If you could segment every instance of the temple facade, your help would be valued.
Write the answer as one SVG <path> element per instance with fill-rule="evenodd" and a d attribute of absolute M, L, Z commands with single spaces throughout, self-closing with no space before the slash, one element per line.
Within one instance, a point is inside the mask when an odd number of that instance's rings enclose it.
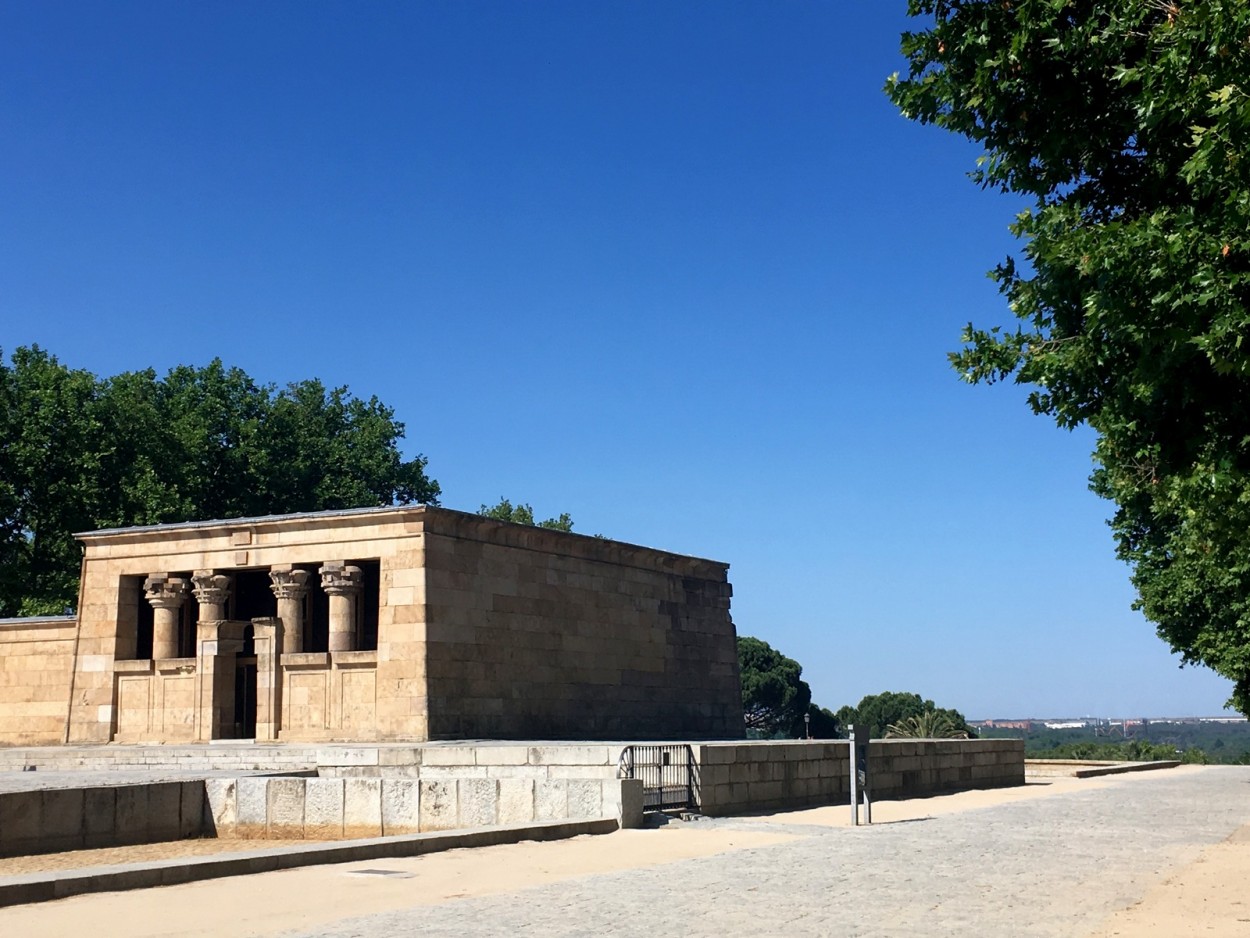
<path fill-rule="evenodd" d="M 507 523 L 440 508 L 419 505 L 106 530 L 80 534 L 84 555 L 79 614 L 71 617 L 0 621 L 0 744 L 203 742 L 220 739 L 373 741 L 493 738 L 557 739 L 736 738 L 744 734 L 728 565 L 602 539 Z"/>

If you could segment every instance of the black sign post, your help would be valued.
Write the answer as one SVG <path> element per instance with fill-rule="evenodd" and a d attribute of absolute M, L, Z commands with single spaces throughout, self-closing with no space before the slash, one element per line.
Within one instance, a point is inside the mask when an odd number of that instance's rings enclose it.
<path fill-rule="evenodd" d="M 871 807 L 868 750 L 870 733 L 869 726 L 856 724 L 850 728 L 849 743 L 850 758 L 849 763 L 852 823 L 855 827 L 860 825 L 860 803 L 861 797 L 865 808 L 864 823 L 871 824 Z"/>

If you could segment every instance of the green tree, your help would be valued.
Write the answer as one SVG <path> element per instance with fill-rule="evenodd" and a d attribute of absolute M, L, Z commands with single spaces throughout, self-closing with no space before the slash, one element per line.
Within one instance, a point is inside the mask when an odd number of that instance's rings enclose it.
<path fill-rule="evenodd" d="M 99 388 L 91 373 L 65 368 L 39 348 L 20 348 L 12 356 L 12 366 L 0 366 L 0 616 L 58 613 L 76 605 L 80 553 L 70 534 L 94 526 L 95 508 L 102 500 L 107 480 L 100 475 L 108 444 L 98 404 Z"/>
<path fill-rule="evenodd" d="M 508 499 L 501 497 L 499 503 L 494 506 L 481 505 L 477 514 L 496 520 L 540 527 L 542 528 L 567 532 L 573 532 L 573 523 L 569 513 L 563 513 L 555 518 L 551 518 L 536 523 L 532 507 L 528 504 L 519 503 L 514 506 Z"/>
<path fill-rule="evenodd" d="M 202 368 L 179 366 L 162 379 L 150 370 L 101 379 L 84 370 L 69 369 L 39 347 L 16 349 L 7 365 L 0 354 L 0 615 L 55 613 L 76 605 L 80 552 L 72 533 L 97 528 L 413 502 L 437 503 L 439 485 L 425 475 L 425 457 L 404 460 L 397 449 L 404 427 L 376 397 L 364 402 L 341 388 L 328 391 L 316 380 L 281 388 L 257 384 L 242 371 L 215 361 Z"/>
<path fill-rule="evenodd" d="M 802 667 L 799 663 L 783 655 L 764 641 L 748 636 L 739 636 L 737 642 L 741 679 L 743 707 L 747 730 L 756 735 L 771 737 L 779 734 L 794 735 L 795 723 L 802 724 L 802 715 L 808 712 L 811 704 L 811 691 L 807 683 L 801 679 Z"/>
<path fill-rule="evenodd" d="M 856 707 L 843 707 L 836 715 L 846 729 L 854 722 L 869 726 L 873 737 L 881 738 L 892 725 L 901 727 L 911 721 L 919 719 L 926 721 L 945 721 L 956 731 L 974 735 L 962 713 L 957 710 L 937 707 L 932 700 L 922 699 L 919 694 L 903 692 L 885 692 L 878 694 L 865 696 Z"/>
<path fill-rule="evenodd" d="M 1204 663 L 1235 682 L 1230 704 L 1250 714 L 1250 341 L 1250 158 L 1250 5 L 1232 0 L 1191 0 L 1185 3 L 1120 0 L 1005 2 L 998 0 L 910 0 L 909 9 L 926 27 L 902 37 L 909 72 L 891 79 L 886 90 L 906 116 L 964 135 L 985 148 L 973 180 L 1032 200 L 1012 226 L 1024 247 L 992 272 L 1017 322 L 1014 328 L 968 328 L 952 363 L 969 383 L 1012 379 L 1032 388 L 1029 405 L 1067 429 L 1087 423 L 1097 434 L 1092 489 L 1117 506 L 1111 523 L 1119 556 L 1130 564 L 1139 607 L 1185 663 Z"/>

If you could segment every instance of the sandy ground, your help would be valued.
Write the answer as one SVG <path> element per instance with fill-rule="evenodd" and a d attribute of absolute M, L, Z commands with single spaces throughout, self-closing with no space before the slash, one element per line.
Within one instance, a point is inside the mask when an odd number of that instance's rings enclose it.
<path fill-rule="evenodd" d="M 371 914 L 512 892 L 584 876 L 641 868 L 790 841 L 803 836 L 794 825 L 847 826 L 850 812 L 846 805 L 753 816 L 730 828 L 688 823 L 554 842 L 529 842 L 407 858 L 313 867 L 133 892 L 96 894 L 43 904 L 0 909 L 0 935 L 90 935 L 94 938 L 159 936 L 275 935 L 288 930 L 310 930 L 331 925 L 365 909 Z M 1250 936 L 1250 901 L 1243 899 L 1250 874 L 1250 830 L 1249 826 L 1152 887 L 1139 903 L 1112 916 L 1091 938 L 1132 935 L 1153 938 L 1196 936 Z M 972 792 L 874 805 L 875 824 L 904 822 L 1108 785 L 1107 779 L 1048 778 L 1018 788 Z M 192 841 L 178 844 L 88 852 L 109 863 L 157 858 L 144 850 L 155 848 L 199 852 L 219 844 L 229 849 L 246 848 L 247 842 Z M 72 854 L 29 859 L 48 865 Z M 17 872 L 0 866 L 0 874 Z"/>
<path fill-rule="evenodd" d="M 1112 915 L 1102 926 L 1090 934 L 1089 938 L 1112 938 L 1117 935 L 1139 938 L 1243 938 L 1250 935 L 1250 895 L 1245 890 L 1250 878 L 1250 825 L 1240 829 L 1225 841 L 1204 851 L 1195 862 L 1171 874 L 1160 884 L 1148 891 L 1141 901 Z"/>
<path fill-rule="evenodd" d="M 529 842 L 473 849 L 460 849 L 420 857 L 312 867 L 140 891 L 82 896 L 43 904 L 0 909 L 0 935 L 90 935 L 94 938 L 139 938 L 143 936 L 269 935 L 341 921 L 350 910 L 376 913 L 522 889 L 574 877 L 647 866 L 791 840 L 792 836 L 766 831 L 727 831 L 672 823 L 659 829 L 631 830 L 554 842 Z"/>

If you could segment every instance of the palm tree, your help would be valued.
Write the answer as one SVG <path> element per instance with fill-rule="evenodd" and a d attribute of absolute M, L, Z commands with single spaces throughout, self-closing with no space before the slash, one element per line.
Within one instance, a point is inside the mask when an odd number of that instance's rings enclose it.
<path fill-rule="evenodd" d="M 945 739 L 968 739 L 969 735 L 965 728 L 958 726 L 949 714 L 933 710 L 926 710 L 919 714 L 909 717 L 887 727 L 886 738 Z"/>

